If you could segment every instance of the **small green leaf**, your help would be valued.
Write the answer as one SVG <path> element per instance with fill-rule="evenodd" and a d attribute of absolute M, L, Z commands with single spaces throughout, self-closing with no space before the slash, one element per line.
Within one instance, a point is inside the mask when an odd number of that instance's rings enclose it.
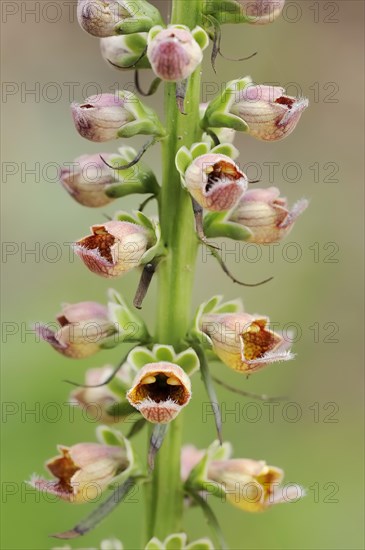
<path fill-rule="evenodd" d="M 181 533 L 177 534 L 173 534 L 168 536 L 165 540 L 165 549 L 168 550 L 183 550 L 185 547 L 187 538 L 185 533 Z"/>
<path fill-rule="evenodd" d="M 200 156 L 205 155 L 209 152 L 210 148 L 209 146 L 210 145 L 205 142 L 194 143 L 190 150 L 191 156 L 192 154 L 193 159 L 195 159 Z"/>
<path fill-rule="evenodd" d="M 220 301 L 221 301 L 222 297 L 220 296 L 213 296 L 209 301 L 204 304 L 203 311 L 204 314 L 212 312 Z"/>
<path fill-rule="evenodd" d="M 147 38 L 146 34 L 142 33 L 133 33 L 135 34 L 127 35 L 124 40 L 125 44 L 129 49 L 137 54 L 141 54 L 145 48 L 147 44 Z"/>
<path fill-rule="evenodd" d="M 243 132 L 247 132 L 249 128 L 247 124 L 239 117 L 230 113 L 218 112 L 218 111 L 211 114 L 209 118 L 209 127 L 226 128 L 230 128 L 234 130 Z"/>
<path fill-rule="evenodd" d="M 232 222 L 217 223 L 211 222 L 207 227 L 204 220 L 204 233 L 207 238 L 213 238 L 222 237 L 229 238 L 235 240 L 241 241 L 245 241 L 249 240 L 252 235 L 251 231 L 246 228 L 245 226 Z"/>
<path fill-rule="evenodd" d="M 214 548 L 213 544 L 209 539 L 205 538 L 203 539 L 199 539 L 186 546 L 186 550 L 214 550 Z"/>
<path fill-rule="evenodd" d="M 238 299 L 233 301 L 224 303 L 222 306 L 218 307 L 215 311 L 215 313 L 234 313 L 238 312 L 242 310 L 242 305 L 241 301 Z"/>
<path fill-rule="evenodd" d="M 130 214 L 126 212 L 122 211 L 115 213 L 115 219 L 118 221 L 123 221 L 131 223 L 136 224 L 136 219 Z"/>
<path fill-rule="evenodd" d="M 199 45 L 202 50 L 205 50 L 209 45 L 209 38 L 206 32 L 201 27 L 197 26 L 196 28 L 192 30 L 192 34 L 194 38 Z"/>
<path fill-rule="evenodd" d="M 211 151 L 212 154 L 220 154 L 228 156 L 233 159 L 234 159 L 238 158 L 239 154 L 239 152 L 237 148 L 233 145 L 228 143 L 224 143 L 214 147 Z"/>
<path fill-rule="evenodd" d="M 140 223 L 140 224 L 153 231 L 155 230 L 155 224 L 142 212 L 138 211 L 134 213 L 136 217 Z"/>
<path fill-rule="evenodd" d="M 195 351 L 191 347 L 177 356 L 175 363 L 177 364 L 190 376 L 197 370 L 198 370 L 200 366 L 199 359 Z"/>
<path fill-rule="evenodd" d="M 183 146 L 184 147 L 181 147 L 177 153 L 175 161 L 176 167 L 179 172 L 183 177 L 188 167 L 191 163 L 193 159 L 191 154 L 187 147 Z"/>
<path fill-rule="evenodd" d="M 211 212 L 207 213 L 204 217 L 204 231 L 209 230 L 210 226 L 216 223 L 224 222 L 226 218 L 226 212 L 224 211 L 222 212 Z"/>
<path fill-rule="evenodd" d="M 121 433 L 106 426 L 99 426 L 97 430 L 97 435 L 99 440 L 101 440 L 104 444 L 114 446 L 120 446 L 125 447 L 125 442 L 123 437 Z"/>
<path fill-rule="evenodd" d="M 145 348 L 138 347 L 138 348 L 133 349 L 128 358 L 128 362 L 130 362 L 138 369 L 140 369 L 146 364 L 155 362 L 155 359 L 154 354 Z"/>
<path fill-rule="evenodd" d="M 155 537 L 149 541 L 145 547 L 145 550 L 164 550 L 162 543 Z"/>
<path fill-rule="evenodd" d="M 163 29 L 163 27 L 159 25 L 157 25 L 150 29 L 148 37 L 148 42 L 152 41 Z"/>
<path fill-rule="evenodd" d="M 174 362 L 175 354 L 173 348 L 170 346 L 166 346 L 160 345 L 162 346 L 155 346 L 153 350 L 156 359 L 159 361 Z"/>

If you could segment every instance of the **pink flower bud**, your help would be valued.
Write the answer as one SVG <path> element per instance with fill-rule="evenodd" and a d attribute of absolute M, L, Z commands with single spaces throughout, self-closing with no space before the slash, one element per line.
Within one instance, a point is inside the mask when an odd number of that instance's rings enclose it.
<path fill-rule="evenodd" d="M 308 201 L 303 199 L 294 204 L 293 208 L 289 211 L 287 205 L 287 198 L 280 198 L 280 191 L 275 187 L 271 187 L 267 189 L 255 189 L 247 191 L 241 199 L 231 215 L 230 220 L 249 228 L 252 234 L 250 241 L 259 244 L 264 244 L 277 242 L 287 236 L 293 227 L 294 223 L 298 217 L 308 207 Z"/>
<path fill-rule="evenodd" d="M 111 390 L 110 385 L 104 385 L 99 387 L 81 387 L 73 391 L 70 396 L 70 403 L 78 406 L 87 408 L 88 417 L 92 416 L 96 421 L 108 424 L 119 422 L 124 418 L 121 416 L 114 416 L 108 413 L 108 409 L 122 400 Z M 105 365 L 107 366 L 86 370 L 85 381 L 86 386 L 95 386 L 104 383 L 112 373 L 114 369 L 111 365 Z M 125 387 L 129 387 L 132 382 L 133 376 L 129 363 L 125 363 L 119 371 L 115 375 L 114 380 L 124 385 Z"/>
<path fill-rule="evenodd" d="M 112 202 L 113 199 L 110 198 L 104 193 L 108 186 L 118 181 L 114 175 L 112 170 L 101 160 L 100 155 L 108 162 L 112 155 L 105 153 L 93 155 L 84 155 L 76 158 L 71 167 L 63 168 L 60 173 L 60 180 L 63 186 L 72 197 L 79 203 L 85 206 L 92 207 L 100 207 Z"/>
<path fill-rule="evenodd" d="M 126 100 L 119 97 L 115 94 L 102 94 L 89 97 L 84 104 L 72 103 L 71 108 L 75 126 L 79 134 L 83 137 L 91 141 L 98 142 L 105 142 L 118 138 L 118 131 L 125 125 L 133 120 L 133 116 L 126 108 Z"/>
<path fill-rule="evenodd" d="M 94 302 L 82 302 L 74 304 L 67 304 L 63 305 L 61 313 L 58 314 L 57 318 L 60 328 L 54 332 L 46 325 L 35 324 L 35 330 L 42 339 L 50 344 L 55 350 L 68 357 L 77 359 L 91 356 L 98 352 L 102 343 L 116 331 L 115 327 L 108 317 L 108 312 L 106 307 Z"/>
<path fill-rule="evenodd" d="M 274 362 L 292 359 L 293 355 L 287 350 L 290 344 L 283 336 L 274 332 L 269 329 L 269 318 L 245 313 L 229 313 L 225 314 L 206 314 L 201 317 L 201 330 L 210 337 L 214 351 L 224 364 L 237 371 L 249 374 L 258 370 Z"/>
<path fill-rule="evenodd" d="M 124 18 L 129 17 L 130 13 L 127 9 L 126 3 L 122 0 L 78 0 L 77 13 L 78 22 L 83 29 L 90 34 L 97 37 L 107 37 L 115 34 L 115 25 Z"/>
<path fill-rule="evenodd" d="M 248 23 L 258 25 L 267 24 L 273 22 L 281 13 L 285 4 L 285 0 L 235 0 L 240 4 L 242 13 L 244 16 L 249 18 Z"/>
<path fill-rule="evenodd" d="M 247 188 L 248 182 L 247 178 L 231 158 L 225 155 L 217 154 L 208 154 L 197 157 L 187 169 L 185 173 L 185 184 L 189 192 L 200 205 L 207 210 L 218 211 L 229 210 L 235 206 Z"/>
<path fill-rule="evenodd" d="M 298 123 L 302 113 L 308 106 L 308 100 L 304 98 L 296 98 L 285 95 L 285 90 L 280 87 L 261 85 L 249 85 L 238 93 L 231 109 L 231 113 L 240 117 L 249 126 L 248 133 L 261 140 L 272 141 L 283 139 L 293 131 Z"/>
<path fill-rule="evenodd" d="M 117 446 L 111 446 L 94 443 L 81 443 L 69 447 L 59 446 L 60 455 L 47 462 L 46 467 L 57 479 L 57 481 L 51 481 L 35 476 L 31 479 L 30 484 L 39 491 L 55 495 L 61 499 L 74 503 L 83 503 L 94 499 L 102 493 L 118 474 L 126 470 L 129 464 L 125 449 Z"/>
<path fill-rule="evenodd" d="M 162 30 L 151 39 L 148 44 L 147 55 L 154 72 L 161 79 L 167 81 L 180 81 L 189 77 L 195 70 L 202 61 L 203 57 L 202 49 L 196 41 L 190 31 L 174 26 Z"/>
<path fill-rule="evenodd" d="M 103 277 L 111 278 L 120 276 L 138 266 L 149 245 L 150 236 L 147 230 L 143 227 L 134 223 L 118 221 L 110 221 L 100 225 L 95 225 L 91 227 L 92 234 L 78 241 L 74 245 L 74 251 L 82 260 L 89 270 Z"/>
<path fill-rule="evenodd" d="M 156 423 L 167 423 L 174 419 L 182 409 L 189 403 L 191 396 L 191 385 L 189 376 L 177 365 L 167 362 L 160 362 L 147 364 L 140 370 L 127 394 L 127 398 L 131 405 L 135 407 L 149 422 Z"/>

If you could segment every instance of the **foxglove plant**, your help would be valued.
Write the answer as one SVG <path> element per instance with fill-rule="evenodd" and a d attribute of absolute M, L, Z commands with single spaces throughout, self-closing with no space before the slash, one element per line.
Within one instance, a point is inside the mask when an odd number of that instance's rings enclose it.
<path fill-rule="evenodd" d="M 74 242 L 73 249 L 90 271 L 105 278 L 117 278 L 134 269 L 142 271 L 132 309 L 118 293 L 111 289 L 107 306 L 90 301 L 64 305 L 55 325 L 40 324 L 35 327 L 39 336 L 64 356 L 85 358 L 128 341 L 134 346 L 118 365 L 94 365 L 69 398 L 76 407 L 95 405 L 95 418 L 104 424 L 97 429 L 98 442 L 59 446 L 59 456 L 45 463 L 54 480 L 33 476 L 30 483 L 35 489 L 56 495 L 64 501 L 82 503 L 112 488 L 112 492 L 93 513 L 70 530 L 54 535 L 61 539 L 71 539 L 88 532 L 113 510 L 136 484 L 144 485 L 147 510 L 143 549 L 227 548 L 218 522 L 205 497 L 210 494 L 227 500 L 245 512 L 264 511 L 274 504 L 296 500 L 305 493 L 298 485 L 285 492 L 281 484 L 285 472 L 254 458 L 231 458 L 231 445 L 223 440 L 221 417 L 209 364 L 210 360 L 221 361 L 222 373 L 227 366 L 236 372 L 238 386 L 242 378 L 276 362 L 294 359 L 288 339 L 271 329 L 268 316 L 245 312 L 240 301 L 224 302 L 217 296 L 196 307 L 196 317 L 190 318 L 196 258 L 200 246 L 207 247 L 229 278 L 242 285 L 230 272 L 210 238 L 222 237 L 264 245 L 284 239 L 308 204 L 303 198 L 290 210 L 276 187 L 248 190 L 249 180 L 236 161 L 239 153 L 232 143 L 238 130 L 263 141 L 282 140 L 294 130 L 309 101 L 287 96 L 283 88 L 254 84 L 250 77 L 233 80 L 209 104 L 201 104 L 201 63 L 210 39 L 213 43 L 212 62 L 220 51 L 220 24 L 227 23 L 267 24 L 279 17 L 285 0 L 172 0 L 170 21 L 165 23 L 156 7 L 143 0 L 78 0 L 78 21 L 84 30 L 100 39 L 103 58 L 122 71 L 135 70 L 136 86 L 139 91 L 138 69 L 152 70 L 156 76 L 151 92 L 163 81 L 165 89 L 164 120 L 134 94 L 126 91 L 90 97 L 71 106 L 75 127 L 82 137 L 95 142 L 132 138 L 137 135 L 151 136 L 139 153 L 124 144 L 116 154 L 84 155 L 75 159 L 76 168 L 60 171 L 60 183 L 77 202 L 94 209 L 131 194 L 147 194 L 147 198 L 133 215 L 119 210 L 113 219 L 92 225 L 90 234 Z M 200 373 L 214 411 L 218 440 L 205 450 L 182 445 L 183 410 L 191 402 L 196 371 Z M 211 527 L 214 544 L 206 537 L 190 543 L 182 530 L 184 504 L 200 506 Z M 139 313 L 154 273 L 158 278 L 158 305 L 154 335 L 149 332 Z M 162 149 L 161 180 L 140 159 L 149 146 Z M 148 426 L 149 453 L 143 461 L 136 456 L 131 441 L 134 434 Z M 147 217 L 142 211 L 150 200 L 157 202 L 157 216 Z M 122 548 L 122 543 L 115 539 L 101 542 L 101 548 Z M 133 428 L 123 434 L 125 418 L 134 418 Z"/>

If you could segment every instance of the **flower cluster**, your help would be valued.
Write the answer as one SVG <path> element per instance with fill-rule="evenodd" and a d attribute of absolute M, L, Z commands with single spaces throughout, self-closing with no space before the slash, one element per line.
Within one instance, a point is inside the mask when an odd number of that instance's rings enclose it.
<path fill-rule="evenodd" d="M 246 376 L 276 362 L 293 359 L 290 339 L 271 328 L 269 316 L 247 313 L 239 300 L 224 303 L 218 296 L 200 305 L 192 322 L 185 321 L 179 309 L 188 306 L 189 290 L 179 293 L 185 274 L 193 270 L 189 262 L 178 258 L 182 243 L 196 252 L 199 245 L 208 247 L 228 275 L 229 271 L 209 238 L 221 237 L 260 244 L 276 243 L 286 237 L 300 214 L 308 207 L 308 200 L 301 199 L 291 208 L 277 187 L 252 188 L 238 161 L 239 152 L 233 144 L 237 131 L 267 142 L 281 140 L 292 134 L 309 102 L 304 98 L 288 96 L 282 87 L 254 83 L 250 77 L 231 81 L 217 97 L 199 107 L 199 98 L 192 95 L 205 50 L 213 39 L 213 57 L 219 48 L 219 27 L 224 21 L 262 25 L 277 19 L 283 8 L 284 0 L 257 0 L 201 1 L 201 12 L 193 29 L 183 24 L 165 24 L 158 10 L 145 0 L 79 0 L 77 14 L 82 29 L 100 39 L 103 59 L 122 71 L 136 69 L 136 88 L 139 92 L 138 69 L 151 70 L 156 77 L 150 89 L 155 92 L 160 82 L 165 82 L 168 109 L 166 127 L 155 112 L 134 93 L 125 90 L 89 97 L 70 106 L 75 127 L 82 138 L 99 143 L 142 135 L 151 137 L 139 152 L 124 145 L 116 153 L 84 154 L 60 172 L 60 184 L 82 206 L 97 208 L 134 193 L 149 195 L 133 215 L 119 210 L 112 218 L 92 224 L 89 234 L 75 241 L 72 249 L 91 273 L 106 278 L 117 278 L 138 268 L 142 272 L 133 305 L 140 310 L 154 273 L 164 269 L 166 288 L 160 288 L 166 309 L 161 316 L 180 327 L 170 342 L 168 329 L 151 334 L 144 322 L 116 291 L 110 290 L 107 306 L 91 301 L 63 305 L 55 324 L 36 324 L 35 329 L 40 338 L 67 357 L 81 359 L 126 342 L 134 346 L 117 366 L 102 362 L 85 371 L 85 383 L 71 392 L 70 402 L 76 407 L 93 407 L 92 417 L 104 424 L 97 429 L 98 442 L 58 446 L 59 454 L 45 463 L 52 481 L 34 475 L 30 482 L 34 488 L 73 503 L 86 503 L 112 487 L 114 494 L 86 521 L 87 529 L 121 501 L 135 483 L 151 483 L 155 456 L 178 415 L 192 401 L 193 374 L 199 371 L 214 409 L 219 440 L 203 451 L 189 445 L 181 450 L 181 480 L 178 467 L 174 464 L 176 486 L 170 490 L 209 511 L 201 496 L 207 493 L 224 498 L 243 511 L 260 512 L 279 502 L 295 501 L 305 493 L 296 483 L 288 488 L 282 485 L 284 471 L 261 460 L 231 458 L 231 446 L 222 440 L 220 416 L 208 359 Z M 213 548 L 213 543 L 205 538 L 189 543 L 185 533 L 170 533 L 164 540 L 152 537 L 145 550 L 171 548 L 184 549 Z M 141 159 L 144 151 L 162 141 L 166 164 L 163 183 Z M 136 456 L 130 440 L 147 422 L 151 424 L 147 465 Z M 159 218 L 142 213 L 149 200 L 157 201 Z M 118 540 L 102 541 L 102 549 L 123 548 Z M 68 539 L 83 533 L 84 524 L 59 537 Z M 127 437 L 113 427 L 133 424 Z M 166 187 L 177 184 L 166 201 Z M 180 449 L 169 449 L 178 460 Z M 154 491 L 161 481 L 155 480 L 152 485 Z M 171 201 L 178 201 L 170 213 Z"/>

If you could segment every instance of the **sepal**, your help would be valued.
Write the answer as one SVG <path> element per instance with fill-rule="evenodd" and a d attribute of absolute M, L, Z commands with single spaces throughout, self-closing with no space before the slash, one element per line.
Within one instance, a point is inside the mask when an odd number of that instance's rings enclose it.
<path fill-rule="evenodd" d="M 100 443 L 113 446 L 119 446 L 125 450 L 129 464 L 127 469 L 113 479 L 113 485 L 119 485 L 125 482 L 129 477 L 144 477 L 146 473 L 143 468 L 139 459 L 134 450 L 132 445 L 128 439 L 124 437 L 122 433 L 106 425 L 97 426 L 96 432 L 97 438 Z"/>
<path fill-rule="evenodd" d="M 129 308 L 124 300 L 118 292 L 111 288 L 108 293 L 109 299 L 108 306 L 109 316 L 117 329 L 117 334 L 113 336 L 114 346 L 122 342 L 143 342 L 149 340 L 149 334 L 146 326 L 141 318 L 133 311 Z"/>
<path fill-rule="evenodd" d="M 158 538 L 154 537 L 149 541 L 145 547 L 145 550 L 213 550 L 214 547 L 211 541 L 206 537 L 187 544 L 187 535 L 184 533 L 176 533 L 169 535 L 162 543 Z"/>
<path fill-rule="evenodd" d="M 192 145 L 190 149 L 185 146 L 181 147 L 177 153 L 175 160 L 176 167 L 180 174 L 182 183 L 184 186 L 184 176 L 186 171 L 195 159 L 208 153 L 224 155 L 228 156 L 234 160 L 239 156 L 239 151 L 233 144 L 227 143 L 223 143 L 213 147 L 208 142 L 197 142 Z"/>
<path fill-rule="evenodd" d="M 145 0 L 133 0 L 131 3 L 131 7 L 133 8 L 133 12 L 129 18 L 125 18 L 118 23 L 115 27 L 116 34 L 131 34 L 141 32 L 147 32 L 155 25 L 162 23 L 162 16 L 157 8 Z"/>
<path fill-rule="evenodd" d="M 147 33 L 135 33 L 130 35 L 118 36 L 112 36 L 104 38 L 101 38 L 100 43 L 101 52 L 104 59 L 110 64 L 121 70 L 127 71 L 128 70 L 152 68 L 146 55 L 143 54 L 147 46 Z"/>
<path fill-rule="evenodd" d="M 152 135 L 160 138 L 165 136 L 166 132 L 162 125 L 156 112 L 139 100 L 137 96 L 131 92 L 126 90 L 117 92 L 122 101 L 123 99 L 126 110 L 131 114 L 134 119 L 123 126 L 119 129 L 118 134 L 119 137 L 129 138 L 138 135 Z"/>
<path fill-rule="evenodd" d="M 173 347 L 168 345 L 161 345 L 157 344 L 153 346 L 152 350 L 142 347 L 137 347 L 132 350 L 128 357 L 128 362 L 134 369 L 139 370 L 147 364 L 152 363 L 167 362 L 175 364 L 182 368 L 186 374 L 190 376 L 199 369 L 199 360 L 195 351 L 191 347 L 179 353 L 176 353 Z"/>
<path fill-rule="evenodd" d="M 225 491 L 221 485 L 210 481 L 208 475 L 209 462 L 228 459 L 232 453 L 232 448 L 230 443 L 226 442 L 221 445 L 219 441 L 214 441 L 207 449 L 203 457 L 195 467 L 191 471 L 185 483 L 186 490 L 201 491 L 207 491 L 211 494 L 218 497 L 223 498 L 225 497 Z"/>
<path fill-rule="evenodd" d="M 203 344 L 211 348 L 212 344 L 211 338 L 200 329 L 202 316 L 208 314 L 235 313 L 244 311 L 242 301 L 238 299 L 222 303 L 223 297 L 218 295 L 213 297 L 209 300 L 199 305 L 193 320 L 189 335 L 193 340 Z"/>
<path fill-rule="evenodd" d="M 234 240 L 243 241 L 249 240 L 253 233 L 247 228 L 241 224 L 230 221 L 228 212 L 210 212 L 204 216 L 204 233 L 207 238 L 226 237 Z"/>
<path fill-rule="evenodd" d="M 207 107 L 203 118 L 201 122 L 201 126 L 203 129 L 214 128 L 220 128 L 224 127 L 243 132 L 247 132 L 248 126 L 240 117 L 235 115 L 230 112 L 232 105 L 233 105 L 238 94 L 249 85 L 252 84 L 252 80 L 249 76 L 245 78 L 230 81 L 223 92 L 209 103 Z"/>
<path fill-rule="evenodd" d="M 209 15 L 214 17 L 219 23 L 224 24 L 232 24 L 247 23 L 251 22 L 253 18 L 246 15 L 244 10 L 243 10 L 238 2 L 234 0 L 206 0 L 203 7 L 203 11 L 205 15 Z"/>
<path fill-rule="evenodd" d="M 119 155 L 112 155 L 109 162 L 113 168 L 113 172 L 118 179 L 120 183 L 116 183 L 108 187 L 106 191 L 106 195 L 111 198 L 120 198 L 134 193 L 141 194 L 150 193 L 157 194 L 160 189 L 155 176 L 151 169 L 142 162 L 128 169 L 118 170 L 118 167 L 132 163 L 137 156 L 137 151 L 131 147 L 126 146 L 119 148 Z"/>

